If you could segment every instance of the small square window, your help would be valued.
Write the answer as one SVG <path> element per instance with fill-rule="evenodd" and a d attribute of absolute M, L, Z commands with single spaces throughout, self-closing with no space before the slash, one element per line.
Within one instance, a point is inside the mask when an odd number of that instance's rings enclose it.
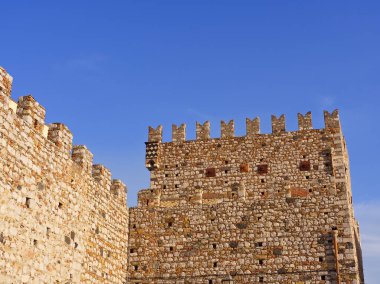
<path fill-rule="evenodd" d="M 311 168 L 310 161 L 301 161 L 299 167 L 300 171 L 310 171 Z"/>
<path fill-rule="evenodd" d="M 206 177 L 214 177 L 216 176 L 216 172 L 215 168 L 207 168 L 206 171 Z"/>
<path fill-rule="evenodd" d="M 245 173 L 249 171 L 249 164 L 241 164 L 240 167 L 240 172 Z"/>
<path fill-rule="evenodd" d="M 261 164 L 263 165 L 259 165 L 258 164 L 257 169 L 258 174 L 267 174 L 268 172 L 268 165 L 266 164 Z"/>

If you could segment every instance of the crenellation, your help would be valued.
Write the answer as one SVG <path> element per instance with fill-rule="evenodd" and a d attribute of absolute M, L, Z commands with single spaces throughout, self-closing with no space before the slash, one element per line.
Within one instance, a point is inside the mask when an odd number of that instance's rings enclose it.
<path fill-rule="evenodd" d="M 260 118 L 246 119 L 247 133 L 245 137 L 234 137 L 234 122 L 221 123 L 221 138 L 210 138 L 210 123 L 196 124 L 196 140 L 186 141 L 186 125 L 172 126 L 172 142 L 162 143 L 162 126 L 150 127 L 146 149 L 145 164 L 150 173 L 150 187 L 138 192 L 138 207 L 127 209 L 126 204 L 127 187 L 121 180 L 111 179 L 111 173 L 104 165 L 93 165 L 93 155 L 84 145 L 72 146 L 72 134 L 66 126 L 60 123 L 44 124 L 45 110 L 30 96 L 22 97 L 16 105 L 9 96 L 11 87 L 4 88 L 4 78 L 12 78 L 0 68 L 0 188 L 0 268 L 1 282 L 10 283 L 153 283 L 161 284 L 216 283 L 242 284 L 247 283 L 318 283 L 363 284 L 364 280 L 358 224 L 354 217 L 347 147 L 341 129 L 338 111 L 324 113 L 326 128 L 312 129 L 311 113 L 298 114 L 299 131 L 286 132 L 284 115 L 278 117 L 272 116 L 272 134 L 260 134 Z"/>
<path fill-rule="evenodd" d="M 72 146 L 72 134 L 64 124 L 56 123 L 45 125 L 45 109 L 30 96 L 21 97 L 17 104 L 9 97 L 4 94 L 4 71 L 0 68 L 0 80 L 3 88 L 0 95 L 0 187 L 3 191 L 0 195 L 0 265 L 0 283 L 124 283 L 127 276 L 127 257 L 129 214 L 126 204 L 126 187 L 120 180 L 114 180 L 111 184 L 111 173 L 103 166 L 95 166 L 92 173 L 92 155 L 85 146 Z"/>
<path fill-rule="evenodd" d="M 257 134 L 260 134 L 260 118 L 258 117 L 256 117 L 252 120 L 246 117 L 246 137 L 248 137 L 250 138 Z"/>
<path fill-rule="evenodd" d="M 77 145 L 73 147 L 72 152 L 72 160 L 83 168 L 84 172 L 88 173 L 86 174 L 91 174 L 93 165 L 93 154 L 88 150 L 86 146 L 82 145 Z"/>
<path fill-rule="evenodd" d="M 178 127 L 177 125 L 173 124 L 172 127 L 172 141 L 175 143 L 185 142 L 186 140 L 186 124 L 182 124 Z"/>
<path fill-rule="evenodd" d="M 162 125 L 159 125 L 156 129 L 150 126 L 149 127 L 148 142 L 158 142 L 158 143 L 162 142 Z"/>
<path fill-rule="evenodd" d="M 20 97 L 17 104 L 17 115 L 18 115 L 25 121 L 34 128 L 34 130 L 42 134 L 43 128 L 44 130 L 45 120 L 45 115 L 46 113 L 45 108 L 40 105 L 31 95 L 27 95 L 27 96 Z"/>
<path fill-rule="evenodd" d="M 102 186 L 100 187 L 108 191 L 111 187 L 111 173 L 109 169 L 108 169 L 104 166 L 100 164 L 95 164 L 97 165 L 93 165 L 92 170 L 92 175 L 95 180 Z"/>
<path fill-rule="evenodd" d="M 300 131 L 305 130 L 309 130 L 313 128 L 312 125 L 312 115 L 310 111 L 303 115 L 300 113 L 298 113 L 298 130 Z"/>
<path fill-rule="evenodd" d="M 13 77 L 8 74 L 4 68 L 0 67 L 0 98 L 3 96 L 7 98 L 10 98 L 12 89 Z"/>
<path fill-rule="evenodd" d="M 235 121 L 231 120 L 227 123 L 222 120 L 221 123 L 221 138 L 233 138 L 234 136 L 234 122 Z"/>
<path fill-rule="evenodd" d="M 71 132 L 66 125 L 65 125 L 61 123 L 53 123 L 49 125 L 48 126 L 48 132 L 46 136 L 48 140 L 52 141 L 57 147 L 59 149 L 67 155 L 71 155 L 73 136 Z"/>
<path fill-rule="evenodd" d="M 339 116 L 339 112 L 337 109 L 330 113 L 328 111 L 324 111 L 325 128 L 328 129 L 334 130 L 339 133 L 341 129 L 340 121 Z"/>
<path fill-rule="evenodd" d="M 111 193 L 116 197 L 121 198 L 124 203 L 125 204 L 126 204 L 127 188 L 127 187 L 121 180 L 117 179 L 113 179 L 111 183 Z"/>
<path fill-rule="evenodd" d="M 196 122 L 196 140 L 205 140 L 210 139 L 210 123 L 211 122 L 207 121 L 202 124 Z"/>
<path fill-rule="evenodd" d="M 273 134 L 259 134 L 259 119 L 247 120 L 247 135 L 243 137 L 228 137 L 222 133 L 221 138 L 209 138 L 209 122 L 205 125 L 197 124 L 197 140 L 183 143 L 160 143 L 155 150 L 148 149 L 161 166 L 151 171 L 151 188 L 139 192 L 139 206 L 130 210 L 130 245 L 133 249 L 129 270 L 131 283 L 138 283 L 148 279 L 158 279 L 158 283 L 175 283 L 180 279 L 190 279 L 196 283 L 221 283 L 222 279 L 232 278 L 234 283 L 307 283 L 335 283 L 339 277 L 341 284 L 363 283 L 361 258 L 357 253 L 360 249 L 360 244 L 354 241 L 356 221 L 353 215 L 346 148 L 342 134 L 334 128 L 312 129 L 311 112 L 299 116 L 299 131 L 286 132 L 284 115 L 272 118 Z M 160 203 L 151 201 L 157 191 L 160 195 Z M 349 242 L 355 249 L 346 247 Z M 334 242 L 334 234 L 338 235 Z"/>
<path fill-rule="evenodd" d="M 271 116 L 272 128 L 272 133 L 274 134 L 278 134 L 286 132 L 285 119 L 285 115 L 283 114 L 278 118 L 274 115 Z"/>

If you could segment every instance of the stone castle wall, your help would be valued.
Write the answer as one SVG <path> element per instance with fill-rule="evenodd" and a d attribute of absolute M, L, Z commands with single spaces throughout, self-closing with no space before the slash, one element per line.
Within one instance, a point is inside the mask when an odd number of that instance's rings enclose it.
<path fill-rule="evenodd" d="M 22 97 L 16 103 L 10 98 L 12 78 L 0 68 L 0 225 L 0 283 L 122 283 L 126 278 L 128 227 L 128 211 L 126 205 L 125 185 L 116 179 L 112 181 L 110 172 L 102 165 L 92 165 L 92 154 L 83 146 L 72 147 L 72 135 L 65 125 L 57 123 L 49 125 L 44 124 L 45 109 L 30 96 Z"/>
<path fill-rule="evenodd" d="M 162 142 L 162 127 L 150 128 L 146 147 L 146 167 L 151 173 L 150 188 L 138 192 L 138 207 L 126 208 L 126 186 L 120 180 L 112 180 L 110 171 L 102 165 L 93 165 L 93 156 L 85 146 L 72 146 L 72 133 L 61 123 L 45 124 L 45 109 L 30 96 L 22 97 L 16 102 L 11 99 L 12 78 L 0 67 L 0 283 L 205 283 L 209 284 L 268 283 L 343 283 L 347 284 L 364 283 L 358 226 L 353 213 L 348 156 L 337 110 L 332 113 L 325 112 L 325 129 L 313 129 L 311 114 L 298 115 L 299 131 L 286 132 L 285 116 L 272 117 L 272 134 L 260 134 L 260 118 L 246 120 L 246 137 L 234 137 L 234 121 L 221 122 L 221 138 L 210 138 L 210 122 L 196 124 L 196 141 L 186 141 L 186 125 L 172 126 L 173 142 Z"/>
<path fill-rule="evenodd" d="M 147 145 L 146 164 L 151 173 L 150 188 L 139 192 L 138 207 L 130 209 L 129 278 L 131 283 L 335 283 L 363 283 L 358 230 L 353 214 L 347 151 L 341 129 L 337 110 L 331 114 L 325 111 L 325 129 L 312 129 L 311 114 L 299 115 L 299 131 L 285 132 L 285 117 L 272 117 L 272 134 L 260 134 L 260 119 L 247 120 L 247 136 L 234 138 L 234 122 L 221 122 L 221 138 L 210 139 L 210 123 L 197 124 L 197 140 L 186 142 L 185 125 L 173 126 L 173 142 L 162 143 L 162 126 L 155 129 L 150 127 Z"/>

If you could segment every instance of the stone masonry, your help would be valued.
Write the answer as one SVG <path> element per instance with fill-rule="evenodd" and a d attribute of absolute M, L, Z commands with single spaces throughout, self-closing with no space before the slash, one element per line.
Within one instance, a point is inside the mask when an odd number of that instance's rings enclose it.
<path fill-rule="evenodd" d="M 126 187 L 120 180 L 111 180 L 111 174 L 108 169 L 101 165 L 92 165 L 92 153 L 84 146 L 72 146 L 72 134 L 65 125 L 58 123 L 48 125 L 44 123 L 45 109 L 30 96 L 21 97 L 16 103 L 10 98 L 12 78 L 0 67 L 0 283 L 123 283 L 126 277 L 127 263 L 128 228 L 128 211 L 126 207 Z"/>
<path fill-rule="evenodd" d="M 298 115 L 299 131 L 287 132 L 285 116 L 272 116 L 272 134 L 260 134 L 260 118 L 246 120 L 246 137 L 234 137 L 234 121 L 221 122 L 221 138 L 210 138 L 210 122 L 196 123 L 196 141 L 186 141 L 186 124 L 172 126 L 173 142 L 162 142 L 163 127 L 150 128 L 146 148 L 146 166 L 150 173 L 150 188 L 138 192 L 138 207 L 126 208 L 126 186 L 120 180 L 112 180 L 110 171 L 102 165 L 93 165 L 91 152 L 84 146 L 72 146 L 72 133 L 62 123 L 44 124 L 45 109 L 30 96 L 21 97 L 17 103 L 11 99 L 12 78 L 0 67 L 0 283 L 171 283 L 175 284 L 202 283 L 206 284 L 271 283 L 330 283 L 359 284 L 364 283 L 359 230 L 353 211 L 348 156 L 339 118 L 338 111 L 324 113 L 325 129 L 313 129 L 311 113 Z"/>

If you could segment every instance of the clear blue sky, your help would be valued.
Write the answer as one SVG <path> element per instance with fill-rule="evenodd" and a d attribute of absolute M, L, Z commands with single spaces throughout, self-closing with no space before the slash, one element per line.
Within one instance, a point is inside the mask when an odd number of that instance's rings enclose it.
<path fill-rule="evenodd" d="M 94 154 L 95 162 L 104 164 L 111 169 L 114 177 L 123 179 L 129 187 L 129 205 L 135 205 L 138 189 L 148 187 L 148 171 L 143 167 L 147 125 L 164 124 L 164 140 L 170 140 L 171 123 L 188 123 L 188 138 L 195 138 L 195 121 L 211 120 L 213 137 L 219 137 L 220 119 L 235 119 L 238 136 L 244 134 L 244 117 L 261 116 L 263 133 L 270 131 L 270 115 L 286 113 L 288 130 L 296 129 L 296 112 L 313 111 L 315 127 L 323 127 L 322 110 L 339 108 L 344 131 L 350 152 L 354 200 L 361 225 L 366 265 L 367 283 L 376 283 L 375 273 L 380 261 L 380 230 L 376 226 L 380 219 L 380 181 L 379 177 L 380 139 L 378 111 L 380 104 L 380 1 L 308 1 L 172 0 L 136 1 L 4 1 L 1 5 L 1 29 L 0 62 L 15 78 L 13 98 L 30 93 L 47 109 L 47 122 L 64 122 L 73 131 L 75 144 L 86 144 Z"/>

